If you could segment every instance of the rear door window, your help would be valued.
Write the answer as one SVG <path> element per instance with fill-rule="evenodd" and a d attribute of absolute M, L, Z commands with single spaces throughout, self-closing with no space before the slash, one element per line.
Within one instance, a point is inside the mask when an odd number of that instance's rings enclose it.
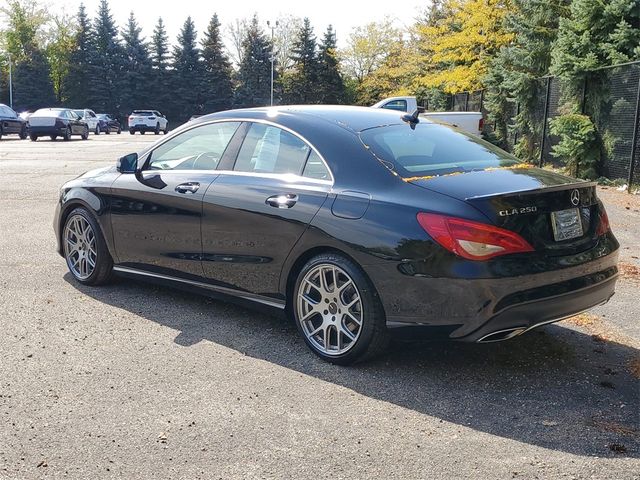
<path fill-rule="evenodd" d="M 382 108 L 387 109 L 400 111 L 405 112 L 407 111 L 407 104 L 406 100 L 394 100 L 385 104 Z"/>
<path fill-rule="evenodd" d="M 245 137 L 234 167 L 234 171 L 275 174 L 290 174 L 301 175 L 304 166 L 311 151 L 310 147 L 298 137 L 278 127 L 257 123 L 253 123 Z"/>

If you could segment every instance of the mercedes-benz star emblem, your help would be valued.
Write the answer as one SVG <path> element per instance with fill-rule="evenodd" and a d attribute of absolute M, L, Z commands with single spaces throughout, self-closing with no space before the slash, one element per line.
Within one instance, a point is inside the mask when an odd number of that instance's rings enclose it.
<path fill-rule="evenodd" d="M 575 206 L 577 206 L 579 204 L 580 200 L 580 194 L 578 190 L 576 189 L 574 189 L 571 193 L 571 203 Z"/>

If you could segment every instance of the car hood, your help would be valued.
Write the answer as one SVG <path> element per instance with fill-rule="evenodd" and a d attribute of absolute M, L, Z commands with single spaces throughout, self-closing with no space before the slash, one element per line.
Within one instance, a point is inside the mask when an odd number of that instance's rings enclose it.
<path fill-rule="evenodd" d="M 91 170 L 84 173 L 80 175 L 77 179 L 85 179 L 98 177 L 109 173 L 113 173 L 117 172 L 116 166 L 107 166 L 109 167 L 104 167 Z"/>

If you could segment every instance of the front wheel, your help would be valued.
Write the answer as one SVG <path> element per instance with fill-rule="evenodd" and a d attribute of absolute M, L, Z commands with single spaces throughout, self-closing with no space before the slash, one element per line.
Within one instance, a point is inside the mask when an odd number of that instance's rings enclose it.
<path fill-rule="evenodd" d="M 141 135 L 145 135 L 146 131 L 144 130 L 142 130 L 140 131 Z"/>
<path fill-rule="evenodd" d="M 88 140 L 89 136 L 89 129 L 87 126 L 86 128 L 82 135 L 81 136 L 82 140 Z"/>
<path fill-rule="evenodd" d="M 72 134 L 71 127 L 67 127 L 63 135 L 63 140 L 65 141 L 69 141 L 71 137 Z"/>
<path fill-rule="evenodd" d="M 31 134 L 30 136 L 30 140 L 34 142 L 37 141 L 38 137 L 37 135 Z"/>
<path fill-rule="evenodd" d="M 133 130 L 129 130 L 130 135 L 134 135 L 135 133 L 135 131 Z"/>
<path fill-rule="evenodd" d="M 159 123 L 157 123 L 155 128 L 154 133 L 155 135 L 159 135 L 160 131 L 160 128 Z"/>
<path fill-rule="evenodd" d="M 118 135 L 121 134 L 121 129 L 122 128 L 118 127 L 117 132 Z"/>
<path fill-rule="evenodd" d="M 100 135 L 101 131 L 100 126 L 98 125 L 96 125 L 95 132 L 96 135 Z"/>
<path fill-rule="evenodd" d="M 28 137 L 27 129 L 26 126 L 23 126 L 19 135 L 20 139 L 24 140 L 25 139 Z"/>
<path fill-rule="evenodd" d="M 373 286 L 357 264 L 338 254 L 330 253 L 315 256 L 300 270 L 294 289 L 292 307 L 297 327 L 304 340 L 314 353 L 328 362 L 344 365 L 375 356 L 384 350 L 388 342 L 385 317 L 379 297 Z"/>
<path fill-rule="evenodd" d="M 108 251 L 107 247 L 96 220 L 85 208 L 80 207 L 73 210 L 66 219 L 63 230 L 62 239 L 65 259 L 70 272 L 78 282 L 89 285 L 100 285 L 108 282 L 112 276 L 113 266 L 113 261 Z"/>

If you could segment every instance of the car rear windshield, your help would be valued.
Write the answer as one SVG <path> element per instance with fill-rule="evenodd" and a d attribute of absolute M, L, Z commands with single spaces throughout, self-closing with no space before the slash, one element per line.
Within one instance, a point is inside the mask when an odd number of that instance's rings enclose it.
<path fill-rule="evenodd" d="M 154 116 L 154 113 L 150 111 L 138 111 L 134 110 L 133 113 L 133 114 L 141 116 Z"/>
<path fill-rule="evenodd" d="M 407 124 L 401 124 L 371 128 L 360 132 L 361 141 L 369 150 L 389 168 L 395 171 L 403 177 L 433 176 L 514 165 L 520 163 L 517 159 L 486 141 L 449 127 L 433 123 L 419 123 L 414 130 Z"/>
<path fill-rule="evenodd" d="M 57 117 L 61 116 L 62 112 L 62 110 L 43 109 L 39 109 L 41 110 L 38 110 L 31 115 L 34 117 Z"/>

